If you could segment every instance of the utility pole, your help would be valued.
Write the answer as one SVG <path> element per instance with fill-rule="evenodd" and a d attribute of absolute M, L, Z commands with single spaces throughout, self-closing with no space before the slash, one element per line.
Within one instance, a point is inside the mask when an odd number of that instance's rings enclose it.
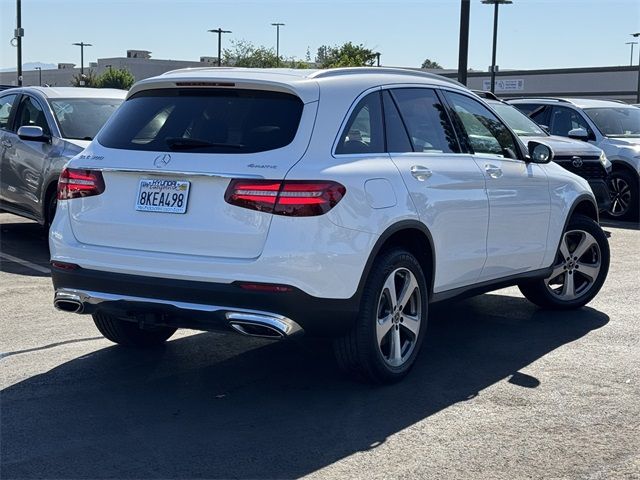
<path fill-rule="evenodd" d="M 38 85 L 41 86 L 42 86 L 42 68 L 40 67 L 35 67 L 36 71 L 37 69 L 39 73 L 39 80 Z"/>
<path fill-rule="evenodd" d="M 14 32 L 14 40 L 16 41 L 17 53 L 17 82 L 18 86 L 22 86 L 23 82 L 22 57 L 22 38 L 24 35 L 24 30 L 21 25 L 21 0 L 16 0 L 16 6 L 17 10 L 16 15 L 16 28 Z"/>
<path fill-rule="evenodd" d="M 286 25 L 283 23 L 272 23 L 271 25 L 276 27 L 277 35 L 276 42 L 276 46 L 277 66 L 281 65 L 280 64 L 279 45 L 279 35 L 280 27 Z"/>
<path fill-rule="evenodd" d="M 491 88 L 490 86 L 491 93 L 495 93 L 496 62 L 497 40 L 498 21 L 499 5 L 502 4 L 513 4 L 512 0 L 482 0 L 482 4 L 490 4 L 494 5 L 494 14 L 493 37 L 492 64 L 491 65 Z"/>
<path fill-rule="evenodd" d="M 80 43 L 74 43 L 71 45 L 78 46 L 79 46 L 81 51 L 81 59 L 80 86 L 85 86 L 84 64 L 84 47 L 90 47 L 94 45 L 82 42 L 78 42 Z"/>
<path fill-rule="evenodd" d="M 468 59 L 469 30 L 470 14 L 470 0 L 461 0 L 460 32 L 459 47 L 458 79 L 461 84 L 466 85 L 467 83 Z"/>
<path fill-rule="evenodd" d="M 223 28 L 217 28 L 219 29 L 208 30 L 208 32 L 215 33 L 219 34 L 218 35 L 218 55 L 217 66 L 220 67 L 221 65 L 221 55 L 222 51 L 221 46 L 222 34 L 231 33 L 233 32 L 226 30 L 221 29 Z"/>
<path fill-rule="evenodd" d="M 380 58 L 381 54 L 380 52 L 376 52 L 375 54 L 377 63 L 377 67 L 380 67 Z"/>
<path fill-rule="evenodd" d="M 631 50 L 630 57 L 630 66 L 633 66 L 633 58 L 634 45 L 638 44 L 638 42 L 633 42 L 627 42 L 624 44 L 629 45 L 630 45 L 631 48 L 629 49 Z"/>
<path fill-rule="evenodd" d="M 638 71 L 637 90 L 636 99 L 636 103 L 640 103 L 640 56 L 639 54 Z M 640 37 L 640 32 L 635 33 L 631 34 L 634 38 L 636 38 Z"/>

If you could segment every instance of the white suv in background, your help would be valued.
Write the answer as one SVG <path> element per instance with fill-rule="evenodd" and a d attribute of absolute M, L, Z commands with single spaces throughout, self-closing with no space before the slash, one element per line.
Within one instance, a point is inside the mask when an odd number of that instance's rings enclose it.
<path fill-rule="evenodd" d="M 160 345 L 181 327 L 205 330 L 234 330 L 242 334 L 279 338 L 305 334 L 334 337 L 336 355 L 343 369 L 376 382 L 391 382 L 405 375 L 415 360 L 426 332 L 429 303 L 517 284 L 526 297 L 542 307 L 573 308 L 583 306 L 597 294 L 607 275 L 609 260 L 608 240 L 599 226 L 596 202 L 587 182 L 553 163 L 550 147 L 530 141 L 528 151 L 515 134 L 476 96 L 454 82 L 430 74 L 386 68 L 341 69 L 320 71 L 228 69 L 213 68 L 176 71 L 135 84 L 124 103 L 84 153 L 71 161 L 60 177 L 58 210 L 50 236 L 55 307 L 66 311 L 91 314 L 99 330 L 110 340 L 126 346 Z"/>
<path fill-rule="evenodd" d="M 586 141 L 602 149 L 612 165 L 612 172 L 609 178 L 609 188 L 611 195 L 611 205 L 607 213 L 614 218 L 637 221 L 640 208 L 640 108 L 614 101 L 566 98 L 528 98 L 508 101 L 529 116 L 539 124 L 547 126 L 551 134 Z"/>

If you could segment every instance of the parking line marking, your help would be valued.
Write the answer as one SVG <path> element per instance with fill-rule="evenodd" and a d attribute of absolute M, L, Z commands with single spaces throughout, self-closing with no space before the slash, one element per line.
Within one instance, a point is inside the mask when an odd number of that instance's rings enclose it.
<path fill-rule="evenodd" d="M 31 262 L 26 260 L 21 259 L 5 253 L 0 252 L 0 258 L 4 259 L 4 260 L 16 263 L 41 273 L 50 274 L 51 270 L 50 269 Z"/>

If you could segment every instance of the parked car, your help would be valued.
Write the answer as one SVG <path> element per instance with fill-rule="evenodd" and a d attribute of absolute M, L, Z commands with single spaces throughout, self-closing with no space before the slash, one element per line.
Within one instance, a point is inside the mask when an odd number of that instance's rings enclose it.
<path fill-rule="evenodd" d="M 640 205 L 640 110 L 630 105 L 614 101 L 566 98 L 528 98 L 508 101 L 526 114 L 539 124 L 548 126 L 551 134 L 572 138 L 588 142 L 602 149 L 612 164 L 612 172 L 608 180 L 612 201 L 608 214 L 613 217 L 625 220 L 638 220 Z"/>
<path fill-rule="evenodd" d="M 525 146 L 482 100 L 458 84 L 433 74 L 388 68 L 353 68 L 319 71 L 204 68 L 177 71 L 136 83 L 125 101 L 82 155 L 72 159 L 60 176 L 57 213 L 50 234 L 54 304 L 60 310 L 91 315 L 103 336 L 122 345 L 143 347 L 161 344 L 181 327 L 205 330 L 225 330 L 277 339 L 303 334 L 333 337 L 337 361 L 347 371 L 379 383 L 403 378 L 415 361 L 426 332 L 430 303 L 517 284 L 526 297 L 542 307 L 566 309 L 585 305 L 598 293 L 608 272 L 610 247 L 598 221 L 597 203 L 586 181 L 552 162 L 552 148 L 534 141 Z"/>
<path fill-rule="evenodd" d="M 40 87 L 21 87 L 3 91 L 0 95 L 0 209 L 35 220 L 46 226 L 50 224 L 55 213 L 57 182 L 63 166 L 86 147 L 109 117 L 123 101 L 127 91 L 109 89 Z"/>
<path fill-rule="evenodd" d="M 597 200 L 600 211 L 607 211 L 611 205 L 611 198 L 607 183 L 608 176 L 613 168 L 603 151 L 597 147 L 586 142 L 549 134 L 545 129 L 536 123 L 515 107 L 500 99 L 490 92 L 474 91 L 477 95 L 481 96 L 498 115 L 520 138 L 526 145 L 530 141 L 540 142 L 550 146 L 554 152 L 554 161 L 573 173 L 587 179 L 592 190 Z"/>

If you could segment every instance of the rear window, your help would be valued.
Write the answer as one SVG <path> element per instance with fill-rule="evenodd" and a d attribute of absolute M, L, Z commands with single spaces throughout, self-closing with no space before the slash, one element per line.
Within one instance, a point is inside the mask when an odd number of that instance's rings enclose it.
<path fill-rule="evenodd" d="M 176 89 L 147 90 L 133 96 L 122 105 L 98 136 L 99 143 L 109 148 L 151 151 L 191 151 L 197 153 L 256 153 L 284 147 L 292 142 L 297 131 L 304 104 L 298 97 L 285 93 L 255 90 L 213 89 Z"/>

